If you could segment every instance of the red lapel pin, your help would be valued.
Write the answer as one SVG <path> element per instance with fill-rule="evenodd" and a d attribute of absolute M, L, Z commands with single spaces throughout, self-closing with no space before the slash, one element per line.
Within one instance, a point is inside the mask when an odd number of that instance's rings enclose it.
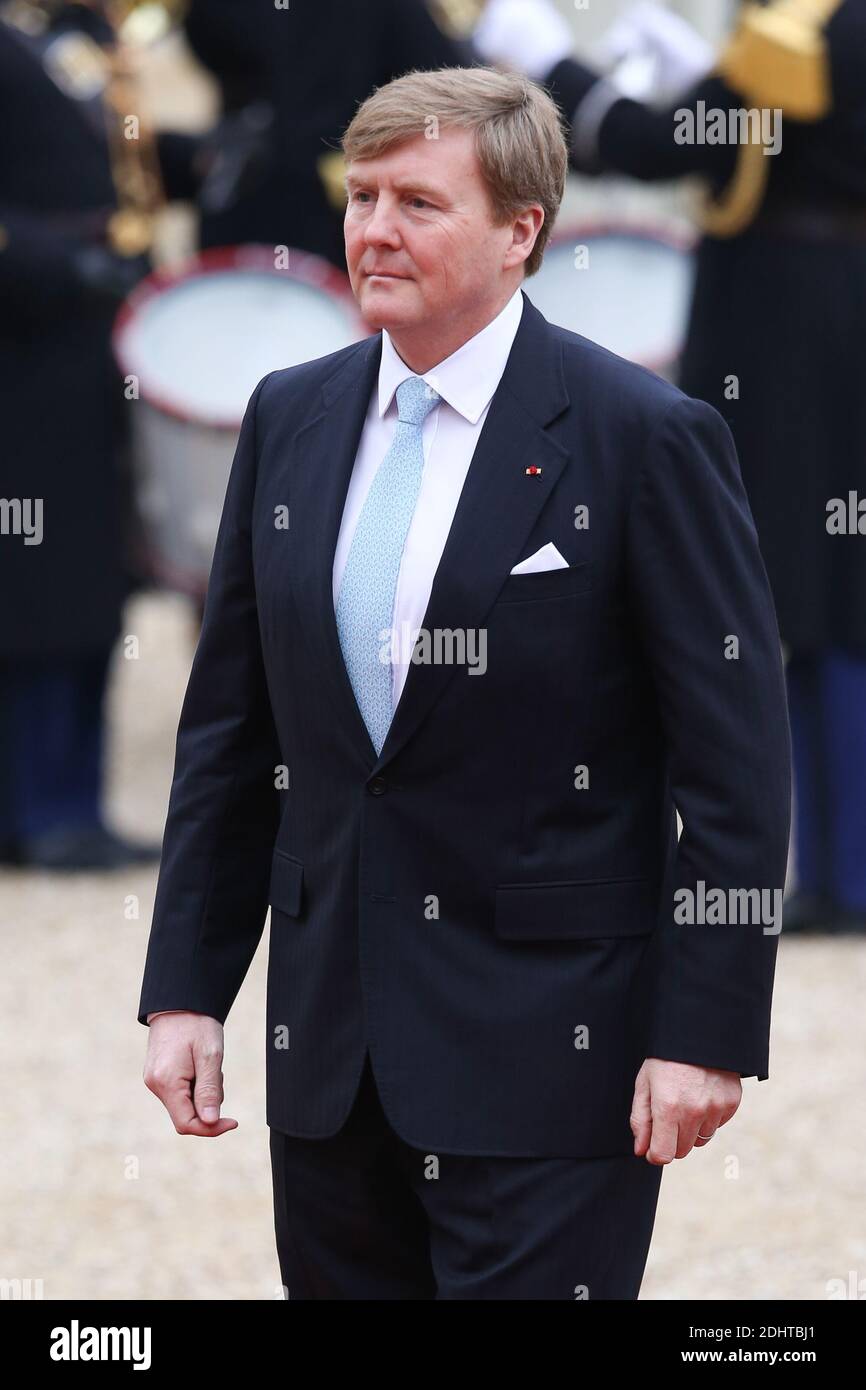
<path fill-rule="evenodd" d="M 535 465 L 530 465 L 525 470 L 525 474 L 528 476 L 540 476 L 542 473 L 542 468 Z"/>

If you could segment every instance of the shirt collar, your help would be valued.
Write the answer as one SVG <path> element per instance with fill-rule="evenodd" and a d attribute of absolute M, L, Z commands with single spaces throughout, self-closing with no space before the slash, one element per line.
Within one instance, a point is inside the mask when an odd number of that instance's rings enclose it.
<path fill-rule="evenodd" d="M 523 292 L 520 286 L 495 318 L 454 352 L 421 376 L 449 405 L 471 423 L 475 424 L 495 393 L 505 368 L 523 311 Z M 382 350 L 378 381 L 378 414 L 381 419 L 390 407 L 398 386 L 409 377 L 415 375 L 398 354 L 387 331 L 382 329 Z"/>

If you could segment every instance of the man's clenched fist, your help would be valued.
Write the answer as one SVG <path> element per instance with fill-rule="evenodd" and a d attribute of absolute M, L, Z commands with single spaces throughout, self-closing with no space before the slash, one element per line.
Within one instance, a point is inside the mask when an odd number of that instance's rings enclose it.
<path fill-rule="evenodd" d="M 178 1133 L 203 1137 L 216 1137 L 237 1127 L 238 1121 L 228 1117 L 220 1118 L 220 1107 L 223 1101 L 223 1026 L 218 1020 L 203 1014 L 189 1011 L 166 1011 L 149 1015 L 148 1047 L 143 1076 L 145 1084 L 161 1101 L 166 1108 Z"/>
<path fill-rule="evenodd" d="M 630 1123 L 635 1138 L 634 1151 L 636 1156 L 644 1156 L 652 1164 L 661 1165 L 686 1157 L 693 1147 L 703 1147 L 721 1126 L 728 1122 L 738 1109 L 743 1094 L 739 1073 L 655 1058 L 646 1058 L 636 1078 Z"/>

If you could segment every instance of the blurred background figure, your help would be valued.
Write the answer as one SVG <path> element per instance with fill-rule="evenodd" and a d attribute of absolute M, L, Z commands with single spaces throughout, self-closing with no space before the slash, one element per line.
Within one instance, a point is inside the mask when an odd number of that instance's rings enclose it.
<path fill-rule="evenodd" d="M 156 139 L 138 127 L 133 73 L 116 28 L 132 6 L 15 0 L 0 7 L 0 426 L 2 432 L 4 516 L 0 552 L 0 747 L 0 861 L 58 869 L 104 869 L 159 858 L 159 844 L 132 844 L 105 824 L 102 811 L 105 743 L 104 697 L 111 654 L 118 636 L 124 600 L 141 581 L 135 565 L 134 515 L 126 463 L 123 388 L 111 354 L 110 333 L 118 307 L 149 268 L 155 215 L 167 196 L 190 197 L 206 179 L 220 146 L 220 139 L 168 133 Z"/>
<path fill-rule="evenodd" d="M 258 186 L 224 213 L 203 209 L 199 241 L 203 248 L 249 242 L 284 244 L 321 255 L 344 271 L 342 159 L 334 150 L 357 105 L 374 89 L 413 68 L 434 68 L 472 63 L 474 54 L 459 32 L 461 4 L 439 7 L 439 22 L 425 0 L 368 0 L 354 5 L 342 0 L 292 0 L 290 18 L 269 0 L 191 0 L 183 25 L 193 53 L 218 81 L 223 109 L 241 123 L 269 123 L 270 139 L 264 171 Z M 475 7 L 464 3 L 463 19 L 470 20 Z M 446 33 L 449 11 L 457 22 Z"/>
<path fill-rule="evenodd" d="M 866 0 L 771 0 L 736 8 L 734 30 L 718 54 L 664 7 L 643 2 L 622 16 L 606 38 L 611 70 L 597 71 L 567 56 L 546 77 L 571 124 L 572 163 L 586 175 L 615 170 L 646 182 L 699 174 L 707 183 L 691 310 L 678 381 L 683 390 L 714 405 L 731 426 L 773 590 L 787 662 L 795 766 L 797 891 L 786 903 L 785 930 L 866 930 L 866 501 L 866 413 Z M 475 39 L 487 59 L 525 67 L 520 38 L 527 8 L 536 11 L 539 30 L 564 37 L 562 17 L 544 0 L 491 0 Z M 754 111 L 738 136 L 727 114 Z M 727 124 L 709 127 L 719 112 Z"/>

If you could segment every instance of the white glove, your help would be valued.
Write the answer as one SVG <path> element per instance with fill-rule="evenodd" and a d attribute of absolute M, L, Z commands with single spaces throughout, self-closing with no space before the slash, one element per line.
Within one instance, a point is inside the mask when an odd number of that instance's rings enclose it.
<path fill-rule="evenodd" d="M 540 81 L 564 58 L 573 55 L 574 45 L 571 29 L 550 0 L 489 0 L 472 35 L 473 44 L 486 63 L 520 71 L 533 80 Z"/>
<path fill-rule="evenodd" d="M 638 0 L 602 36 L 593 46 L 592 58 L 603 67 L 623 93 L 637 99 L 653 97 L 660 100 L 676 96 L 710 71 L 716 59 L 715 49 L 682 18 L 650 0 Z"/>

